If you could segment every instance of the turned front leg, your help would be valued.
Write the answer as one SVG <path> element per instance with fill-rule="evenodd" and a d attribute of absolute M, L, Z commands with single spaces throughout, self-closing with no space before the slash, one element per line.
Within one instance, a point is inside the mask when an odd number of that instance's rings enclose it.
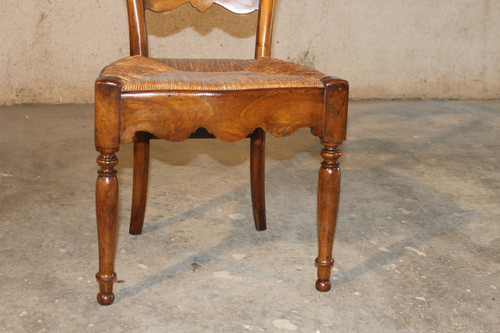
<path fill-rule="evenodd" d="M 338 159 L 342 154 L 338 148 L 339 144 L 330 144 L 322 141 L 324 146 L 321 152 L 323 159 L 319 173 L 318 194 L 318 227 L 319 253 L 316 262 L 318 278 L 316 285 L 316 289 L 320 291 L 328 291 L 331 287 L 330 278 L 331 272 L 334 262 L 332 255 L 333 242 L 336 224 L 340 189 L 340 169 Z"/>
<path fill-rule="evenodd" d="M 114 266 L 116 242 L 117 209 L 118 201 L 118 183 L 114 166 L 119 162 L 114 153 L 101 153 L 97 160 L 99 166 L 98 175 L 96 186 L 96 207 L 99 251 L 99 272 L 95 275 L 99 283 L 100 291 L 97 296 L 98 302 L 102 305 L 110 305 L 114 302 L 113 284 L 116 280 L 116 274 L 114 271 Z"/>
<path fill-rule="evenodd" d="M 316 282 L 316 289 L 320 291 L 328 291 L 331 287 L 330 279 L 331 269 L 334 263 L 332 255 L 333 242 L 336 224 L 340 190 L 340 170 L 338 158 L 342 155 L 338 147 L 346 138 L 347 113 L 348 109 L 348 82 L 334 77 L 326 77 L 321 79 L 325 88 L 325 103 L 322 140 L 323 148 L 321 152 L 323 159 L 319 173 L 318 196 L 318 226 L 319 252 L 316 262 L 318 273 L 318 279 Z"/>

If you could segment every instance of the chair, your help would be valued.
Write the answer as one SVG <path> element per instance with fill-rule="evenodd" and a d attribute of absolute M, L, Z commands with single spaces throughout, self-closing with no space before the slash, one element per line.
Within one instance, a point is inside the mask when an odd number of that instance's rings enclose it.
<path fill-rule="evenodd" d="M 130 40 L 130 56 L 119 60 L 104 68 L 95 84 L 95 146 L 100 154 L 97 161 L 99 167 L 96 188 L 96 204 L 99 250 L 99 271 L 96 275 L 100 288 L 97 299 L 100 304 L 108 305 L 114 302 L 113 283 L 117 280 L 114 270 L 118 192 L 117 172 L 114 168 L 119 162 L 115 155 L 121 144 L 134 143 L 133 172 L 133 191 L 130 234 L 141 234 L 144 221 L 147 189 L 150 139 L 181 141 L 189 138 L 212 137 L 231 142 L 250 137 L 251 152 L 250 161 L 251 196 L 256 230 L 266 230 L 265 196 L 264 191 L 265 132 L 279 137 L 288 136 L 299 128 L 308 127 L 312 129 L 312 134 L 321 138 L 323 159 L 319 173 L 318 200 L 318 226 L 319 252 L 316 264 L 318 273 L 317 290 L 327 292 L 330 288 L 330 270 L 333 265 L 332 250 L 340 188 L 340 171 L 337 159 L 341 156 L 339 145 L 345 140 L 348 96 L 348 85 L 346 81 L 326 75 L 307 67 L 269 57 L 274 0 L 127 0 Z M 255 58 L 250 60 L 186 59 L 153 59 L 148 57 L 145 11 L 167 12 L 187 2 L 200 11 L 204 11 L 215 3 L 237 14 L 245 14 L 258 10 Z"/>

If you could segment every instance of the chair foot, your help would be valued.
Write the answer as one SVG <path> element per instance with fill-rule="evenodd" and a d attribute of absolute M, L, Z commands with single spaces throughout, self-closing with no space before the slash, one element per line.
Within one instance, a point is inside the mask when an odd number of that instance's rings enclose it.
<path fill-rule="evenodd" d="M 254 214 L 254 217 L 255 227 L 257 231 L 264 231 L 267 229 L 266 216 L 266 212 L 265 207 L 258 209 L 254 209 L 253 216 Z"/>
<path fill-rule="evenodd" d="M 326 292 L 330 290 L 331 288 L 331 284 L 329 280 L 325 281 L 319 280 L 319 278 L 316 282 L 315 286 L 318 291 L 322 292 Z"/>
<path fill-rule="evenodd" d="M 105 275 L 98 272 L 96 275 L 96 278 L 99 284 L 100 291 L 97 295 L 97 300 L 99 304 L 104 305 L 110 305 L 115 301 L 115 296 L 113 292 L 112 293 L 113 285 L 117 281 L 117 276 L 114 272 L 110 275 Z"/>
<path fill-rule="evenodd" d="M 316 261 L 316 265 L 318 269 L 318 278 L 316 282 L 315 286 L 318 291 L 325 292 L 329 291 L 331 288 L 330 275 L 331 277 L 331 267 L 332 269 L 334 263 L 332 259 L 330 262 L 319 262 L 317 258 Z"/>
<path fill-rule="evenodd" d="M 114 302 L 115 298 L 114 294 L 112 293 L 105 293 L 99 292 L 97 295 L 97 300 L 100 305 L 110 305 Z"/>

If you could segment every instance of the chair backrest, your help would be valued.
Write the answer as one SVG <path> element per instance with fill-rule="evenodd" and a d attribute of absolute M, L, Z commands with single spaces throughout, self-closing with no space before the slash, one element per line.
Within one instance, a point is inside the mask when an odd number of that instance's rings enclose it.
<path fill-rule="evenodd" d="M 127 0 L 130 41 L 130 54 L 148 56 L 148 50 L 147 33 L 145 17 L 145 10 L 148 9 L 157 12 L 166 12 L 174 9 L 185 3 L 189 3 L 200 11 L 204 11 L 214 4 L 217 4 L 224 7 L 230 11 L 239 14 L 247 14 L 257 10 L 259 11 L 256 37 L 255 58 L 270 56 L 270 46 L 274 5 L 274 0 Z"/>

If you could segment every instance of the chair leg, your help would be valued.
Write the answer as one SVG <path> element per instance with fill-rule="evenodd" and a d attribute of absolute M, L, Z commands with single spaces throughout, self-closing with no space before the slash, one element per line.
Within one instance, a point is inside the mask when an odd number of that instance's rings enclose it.
<path fill-rule="evenodd" d="M 265 199 L 265 132 L 262 128 L 258 128 L 251 134 L 251 154 L 250 163 L 251 185 L 251 192 L 253 213 L 255 226 L 258 231 L 266 230 L 267 227 L 266 222 Z"/>
<path fill-rule="evenodd" d="M 339 199 L 340 185 L 340 168 L 337 160 L 342 155 L 338 148 L 339 143 L 333 144 L 322 142 L 324 146 L 321 152 L 323 159 L 319 173 L 318 194 L 318 227 L 319 253 L 316 262 L 318 278 L 316 282 L 316 289 L 319 291 L 328 291 L 331 287 L 330 279 L 331 269 L 334 263 L 332 256 L 333 241 L 336 223 Z"/>
<path fill-rule="evenodd" d="M 135 137 L 134 144 L 133 171 L 133 189 L 132 200 L 131 215 L 129 233 L 134 235 L 138 235 L 142 233 L 144 221 L 147 195 L 150 146 L 150 136 L 148 133 L 138 132 Z"/>
<path fill-rule="evenodd" d="M 96 184 L 96 207 L 98 234 L 99 252 L 99 272 L 95 275 L 99 283 L 100 291 L 97 296 L 98 302 L 102 305 L 110 305 L 114 302 L 113 284 L 116 280 L 116 274 L 114 270 L 116 239 L 117 209 L 118 205 L 118 183 L 114 166 L 119 162 L 114 153 L 103 153 L 102 151 L 97 160 L 97 162 L 100 167 Z"/>

